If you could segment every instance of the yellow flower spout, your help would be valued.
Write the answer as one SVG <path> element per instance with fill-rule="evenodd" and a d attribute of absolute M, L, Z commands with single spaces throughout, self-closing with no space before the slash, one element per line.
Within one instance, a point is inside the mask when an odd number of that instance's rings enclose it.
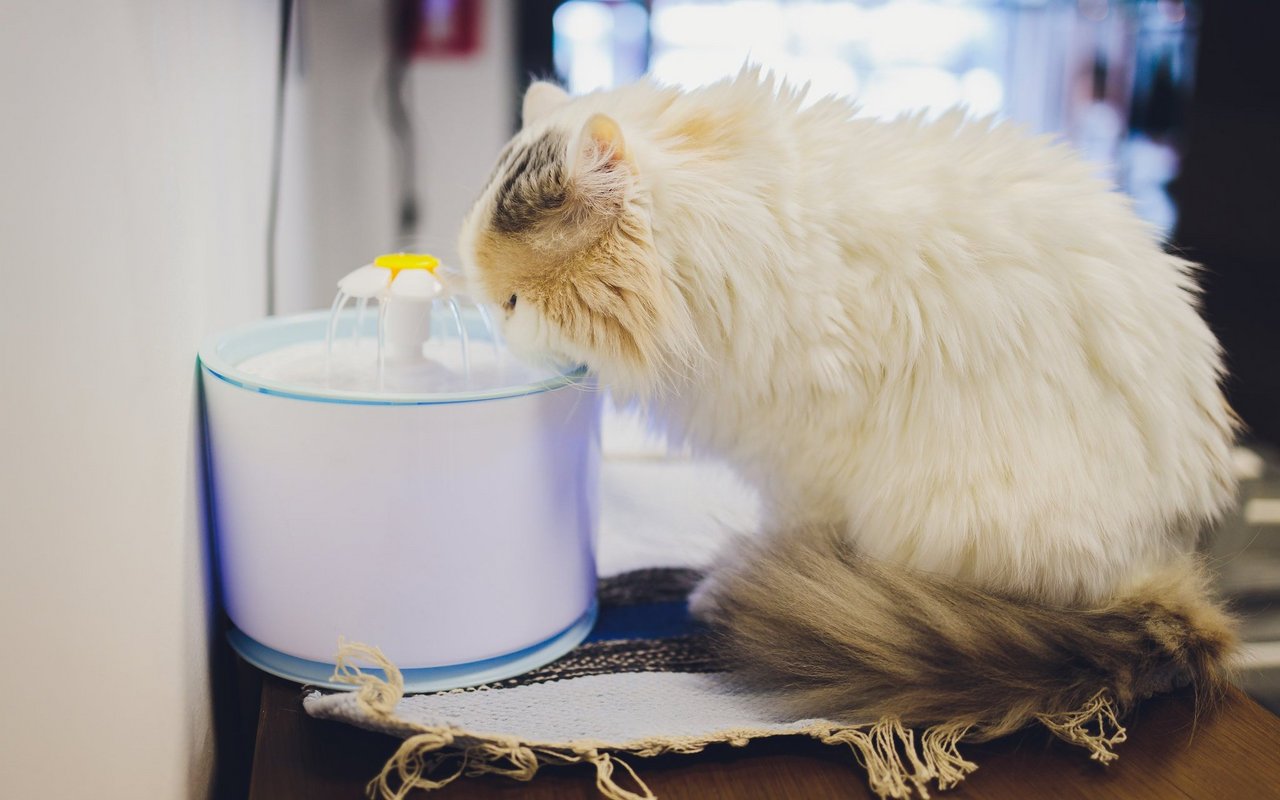
<path fill-rule="evenodd" d="M 402 270 L 425 270 L 433 274 L 440 264 L 438 259 L 428 254 L 396 253 L 379 255 L 373 262 L 374 266 L 389 269 L 391 273 L 392 281 Z"/>

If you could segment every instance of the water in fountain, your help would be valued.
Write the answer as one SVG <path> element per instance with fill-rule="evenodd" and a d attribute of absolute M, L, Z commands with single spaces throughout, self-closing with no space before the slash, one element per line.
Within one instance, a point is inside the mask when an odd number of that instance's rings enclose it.
<path fill-rule="evenodd" d="M 478 392 L 538 383 L 561 373 L 524 365 L 507 353 L 489 310 L 468 301 L 464 296 L 447 293 L 433 300 L 404 302 L 384 295 L 372 298 L 356 298 L 355 309 L 347 309 L 353 298 L 340 290 L 333 302 L 323 338 L 290 345 L 249 358 L 238 366 L 245 372 L 262 378 L 303 388 L 403 395 Z M 424 342 L 396 350 L 400 357 L 388 359 L 387 324 L 388 314 L 430 314 L 429 334 Z M 378 304 L 377 315 L 366 314 L 369 299 Z"/>

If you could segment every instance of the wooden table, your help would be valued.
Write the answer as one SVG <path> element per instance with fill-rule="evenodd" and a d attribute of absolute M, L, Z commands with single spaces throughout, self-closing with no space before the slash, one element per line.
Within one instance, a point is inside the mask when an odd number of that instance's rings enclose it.
<path fill-rule="evenodd" d="M 1280 719 L 1237 691 L 1231 691 L 1216 714 L 1196 720 L 1190 696 L 1184 693 L 1148 701 L 1128 723 L 1130 739 L 1119 747 L 1120 760 L 1106 769 L 1089 760 L 1083 750 L 1062 744 L 1041 732 L 1028 732 L 984 745 L 969 745 L 961 751 L 981 767 L 944 798 L 1098 798 L 1202 799 L 1209 800 L 1280 798 Z M 251 800 L 350 800 L 363 797 L 363 787 L 396 748 L 397 740 L 337 723 L 312 719 L 303 712 L 299 686 L 273 677 L 253 675 L 251 683 L 261 682 L 254 751 L 248 781 Z M 851 751 L 795 737 L 758 741 L 742 748 L 715 746 L 696 756 L 624 757 L 663 800 L 873 798 Z M 530 784 L 490 776 L 460 779 L 437 793 L 414 795 L 451 800 L 490 798 L 528 798 L 532 800 L 597 800 L 592 767 L 578 766 L 543 768 Z"/>

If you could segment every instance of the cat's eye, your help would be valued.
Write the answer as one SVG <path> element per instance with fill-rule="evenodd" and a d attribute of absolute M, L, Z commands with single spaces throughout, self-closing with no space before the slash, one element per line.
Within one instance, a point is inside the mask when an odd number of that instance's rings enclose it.
<path fill-rule="evenodd" d="M 507 301 L 503 304 L 503 308 L 508 311 L 512 311 L 515 307 L 517 302 L 517 294 L 512 294 Z"/>

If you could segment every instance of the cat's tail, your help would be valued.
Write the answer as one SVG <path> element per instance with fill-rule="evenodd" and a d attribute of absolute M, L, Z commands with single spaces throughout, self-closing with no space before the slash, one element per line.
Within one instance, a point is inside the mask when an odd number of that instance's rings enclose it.
<path fill-rule="evenodd" d="M 764 539 L 715 572 L 694 596 L 694 610 L 722 633 L 727 651 L 746 677 L 777 692 L 789 712 L 803 717 L 876 719 L 896 717 L 906 727 L 944 726 L 977 740 L 999 736 L 1039 720 L 1060 735 L 1089 747 L 1104 762 L 1113 758 L 1104 734 L 1090 741 L 1087 720 L 1122 714 L 1144 696 L 1192 681 L 1202 696 L 1220 693 L 1228 678 L 1227 660 L 1236 644 L 1235 622 L 1212 597 L 1203 568 L 1187 556 L 1093 608 L 1065 608 L 980 590 L 939 576 L 877 562 L 860 555 L 837 535 L 808 532 Z"/>

